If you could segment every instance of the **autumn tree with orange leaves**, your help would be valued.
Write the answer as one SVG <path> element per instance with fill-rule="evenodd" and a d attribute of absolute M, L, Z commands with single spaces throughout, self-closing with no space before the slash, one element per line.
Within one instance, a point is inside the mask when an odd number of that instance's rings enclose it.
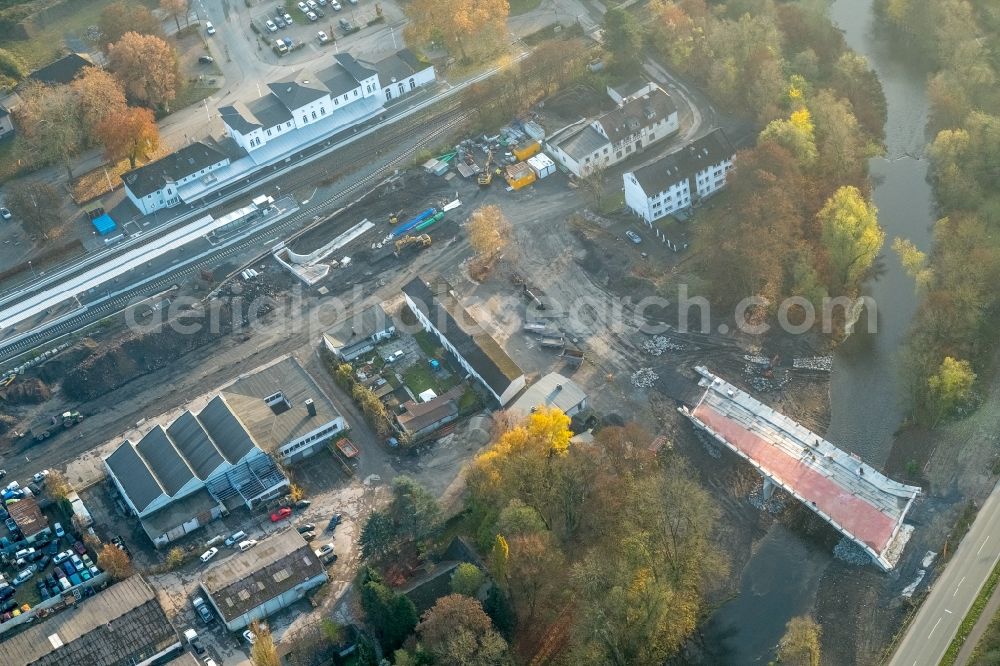
<path fill-rule="evenodd" d="M 146 160 L 153 156 L 159 146 L 159 133 L 153 114 L 149 109 L 142 107 L 131 107 L 117 115 L 105 117 L 94 130 L 105 148 L 106 157 L 115 162 L 125 158 L 129 159 L 131 169 L 135 169 L 138 159 Z"/>
<path fill-rule="evenodd" d="M 158 105 L 168 108 L 169 102 L 175 98 L 180 81 L 177 59 L 174 49 L 159 37 L 128 32 L 120 40 L 109 47 L 109 68 L 122 83 L 130 97 L 147 104 Z"/>
<path fill-rule="evenodd" d="M 82 126 L 88 139 L 92 137 L 98 140 L 97 128 L 105 119 L 118 117 L 125 113 L 127 102 L 122 85 L 110 72 L 94 67 L 87 67 L 79 77 L 69 84 L 77 99 Z"/>
<path fill-rule="evenodd" d="M 475 56 L 487 53 L 492 48 L 503 43 L 506 32 L 506 20 L 509 14 L 509 4 L 507 0 L 453 0 L 447 3 L 436 0 L 412 0 L 404 6 L 410 21 L 406 29 L 407 38 L 420 43 L 440 42 L 451 52 L 457 51 L 464 60 L 472 60 Z"/>

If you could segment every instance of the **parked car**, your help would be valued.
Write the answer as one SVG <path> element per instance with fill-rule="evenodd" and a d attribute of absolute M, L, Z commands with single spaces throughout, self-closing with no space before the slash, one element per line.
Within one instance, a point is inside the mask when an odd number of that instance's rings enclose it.
<path fill-rule="evenodd" d="M 317 16 L 317 17 L 321 18 L 325 17 L 325 13 L 319 8 L 318 7 L 313 10 L 313 11 Z"/>
<path fill-rule="evenodd" d="M 53 525 L 55 536 L 60 538 L 65 536 L 65 531 L 63 527 L 60 522 L 57 522 Z"/>
<path fill-rule="evenodd" d="M 292 515 L 292 507 L 282 507 L 271 514 L 270 518 L 272 522 L 278 522 L 287 518 Z"/>
<path fill-rule="evenodd" d="M 338 560 L 338 555 L 335 553 L 330 553 L 324 557 L 322 561 L 325 566 L 328 566 L 334 563 Z"/>
<path fill-rule="evenodd" d="M 323 31 L 319 31 L 317 34 L 317 38 L 320 44 L 324 44 L 329 42 L 330 40 L 329 36 Z"/>
<path fill-rule="evenodd" d="M 334 551 L 334 543 L 328 543 L 315 550 L 315 553 L 318 558 L 320 558 Z"/>
<path fill-rule="evenodd" d="M 213 35 L 216 33 L 216 29 L 215 29 L 213 24 L 209 21 L 206 21 L 205 26 L 207 35 Z"/>
<path fill-rule="evenodd" d="M 303 509 L 308 507 L 312 504 L 311 500 L 304 499 L 298 501 L 294 503 L 295 508 Z"/>
<path fill-rule="evenodd" d="M 243 541 L 238 544 L 238 549 L 239 547 L 240 552 L 244 552 L 257 545 L 258 541 L 254 539 L 248 539 L 250 540 Z"/>
<path fill-rule="evenodd" d="M 13 533 L 19 531 L 16 522 L 12 518 L 8 518 L 5 520 L 5 524 L 9 531 Z"/>
<path fill-rule="evenodd" d="M 337 1 L 339 0 L 331 0 L 330 3 L 331 8 L 332 8 L 336 11 L 341 11 L 342 9 L 342 5 Z"/>
<path fill-rule="evenodd" d="M 288 48 L 281 39 L 275 39 L 274 42 L 274 49 L 280 54 L 284 54 L 288 52 Z"/>
<path fill-rule="evenodd" d="M 307 18 L 311 21 L 314 22 L 318 20 L 318 16 L 312 11 L 307 11 L 306 14 Z"/>
<path fill-rule="evenodd" d="M 632 230 L 626 230 L 625 234 L 632 242 L 636 244 L 641 244 L 642 240 L 638 233 Z"/>
<path fill-rule="evenodd" d="M 61 552 L 54 556 L 53 561 L 56 564 L 60 564 L 66 560 L 73 556 L 73 552 L 69 550 Z"/>
<path fill-rule="evenodd" d="M 31 479 L 36 483 L 42 483 L 45 479 L 50 473 L 48 469 L 44 469 L 39 472 L 35 473 Z"/>
<path fill-rule="evenodd" d="M 235 544 L 245 539 L 248 535 L 243 531 L 241 530 L 236 532 L 231 535 L 223 542 L 226 547 L 231 547 Z"/>
<path fill-rule="evenodd" d="M 84 569 L 84 564 L 80 557 L 76 555 L 73 555 L 70 560 L 74 568 L 78 572 Z"/>
<path fill-rule="evenodd" d="M 203 563 L 207 562 L 213 558 L 219 551 L 218 547 L 213 547 L 203 553 L 200 557 L 200 559 Z"/>
<path fill-rule="evenodd" d="M 349 33 L 353 31 L 354 27 L 352 23 L 344 18 L 338 20 L 339 27 L 346 33 Z"/>
<path fill-rule="evenodd" d="M 304 540 L 308 542 L 314 540 L 318 534 L 314 531 L 308 531 L 302 534 Z"/>
<path fill-rule="evenodd" d="M 4 207 L 0 207 L 0 218 L 7 220 L 11 219 L 12 215 L 10 210 Z M 1 470 L 6 475 L 6 470 Z"/>
<path fill-rule="evenodd" d="M 37 564 L 39 570 L 43 570 L 50 564 L 51 560 L 51 556 L 47 555 L 42 555 Z"/>
<path fill-rule="evenodd" d="M 243 637 L 249 645 L 253 646 L 256 640 L 256 635 L 250 630 L 248 629 L 243 632 Z"/>
<path fill-rule="evenodd" d="M 274 24 L 276 25 L 278 29 L 283 29 L 286 27 L 286 23 L 284 21 L 283 17 L 276 15 L 273 20 Z"/>
<path fill-rule="evenodd" d="M 272 20 L 269 19 L 265 21 L 265 25 L 266 29 L 270 32 L 276 32 L 278 28 Z"/>
<path fill-rule="evenodd" d="M 16 586 L 24 583 L 28 581 L 35 573 L 29 568 L 21 571 L 12 581 L 12 585 Z"/>
<path fill-rule="evenodd" d="M 297 3 L 297 8 L 304 13 L 306 13 L 309 11 L 309 7 L 303 1 L 302 3 L 301 1 Z"/>
<path fill-rule="evenodd" d="M 281 41 L 283 42 L 287 49 L 291 50 L 291 49 L 293 45 L 293 41 L 289 38 L 285 37 L 287 38 L 282 38 Z"/>
<path fill-rule="evenodd" d="M 338 512 L 333 515 L 328 524 L 326 528 L 326 532 L 333 532 L 342 520 L 342 513 Z"/>
<path fill-rule="evenodd" d="M 192 602 L 198 614 L 205 623 L 210 623 L 214 621 L 214 616 L 206 603 L 202 597 L 198 597 Z"/>
<path fill-rule="evenodd" d="M 206 55 L 199 56 L 198 62 L 202 64 L 209 64 L 214 63 L 214 57 Z"/>
<path fill-rule="evenodd" d="M 74 544 L 74 550 L 80 555 L 86 554 L 86 548 L 82 541 L 76 541 Z"/>
<path fill-rule="evenodd" d="M 294 24 L 292 17 L 287 11 L 281 10 L 279 11 L 282 11 L 282 17 L 286 23 L 286 24 L 290 26 Z"/>
<path fill-rule="evenodd" d="M 48 555 L 54 557 L 59 552 L 60 544 L 60 540 L 57 538 L 51 542 L 48 546 L 46 551 Z"/>
<path fill-rule="evenodd" d="M 306 5 L 307 5 L 310 10 L 315 10 L 318 6 L 318 5 L 315 0 L 305 0 Z"/>
<path fill-rule="evenodd" d="M 311 523 L 305 523 L 297 526 L 297 531 L 303 534 L 307 532 L 315 530 L 315 525 Z"/>

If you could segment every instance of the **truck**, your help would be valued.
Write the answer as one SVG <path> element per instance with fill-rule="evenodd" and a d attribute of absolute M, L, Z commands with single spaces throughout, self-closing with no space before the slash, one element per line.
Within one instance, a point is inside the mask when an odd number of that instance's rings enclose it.
<path fill-rule="evenodd" d="M 34 441 L 42 441 L 63 430 L 68 429 L 83 421 L 84 417 L 79 411 L 71 410 L 58 415 L 54 415 L 33 424 L 25 435 L 30 435 Z"/>
<path fill-rule="evenodd" d="M 185 640 L 195 652 L 195 653 L 200 655 L 204 653 L 205 649 L 201 642 L 196 630 L 192 628 L 189 628 L 184 631 L 184 636 Z"/>

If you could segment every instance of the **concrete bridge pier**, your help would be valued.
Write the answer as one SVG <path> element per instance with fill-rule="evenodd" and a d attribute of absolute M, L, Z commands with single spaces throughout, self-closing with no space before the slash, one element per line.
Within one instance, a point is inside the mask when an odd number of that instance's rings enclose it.
<path fill-rule="evenodd" d="M 769 501 L 772 497 L 775 487 L 774 482 L 768 477 L 764 475 L 763 480 L 762 499 L 765 501 Z"/>

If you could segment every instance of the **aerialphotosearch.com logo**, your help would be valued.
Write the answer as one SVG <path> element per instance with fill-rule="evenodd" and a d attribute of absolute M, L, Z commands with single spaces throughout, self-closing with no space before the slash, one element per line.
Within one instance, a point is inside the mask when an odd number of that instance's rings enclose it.
<path fill-rule="evenodd" d="M 477 321 L 462 307 L 454 293 L 439 294 L 433 303 L 407 297 L 422 316 L 444 335 L 454 325 L 468 332 L 475 329 L 512 331 L 522 329 L 526 323 L 543 324 L 549 329 L 582 334 L 599 329 L 625 335 L 638 330 L 648 334 L 688 333 L 729 335 L 735 329 L 747 335 L 763 335 L 776 326 L 789 335 L 818 331 L 828 334 L 856 329 L 865 314 L 867 333 L 877 333 L 877 308 L 874 299 L 867 297 L 826 297 L 818 305 L 800 295 L 784 299 L 775 307 L 762 296 L 749 296 L 739 301 L 727 317 L 716 317 L 711 304 L 704 296 L 690 296 L 687 285 L 678 286 L 676 300 L 654 295 L 634 301 L 629 297 L 582 297 L 565 304 L 549 296 L 522 298 L 523 309 L 508 299 L 505 306 L 489 308 L 490 321 Z M 391 324 L 400 332 L 412 334 L 424 329 L 417 317 L 393 317 L 391 323 L 381 308 L 369 309 L 375 300 L 358 285 L 338 297 L 321 297 L 309 294 L 299 284 L 278 296 L 247 294 L 238 283 L 224 296 L 205 300 L 181 295 L 160 307 L 131 307 L 126 310 L 126 323 L 131 331 L 142 334 L 165 328 L 179 334 L 245 334 L 278 327 L 288 337 L 305 333 L 309 339 L 317 339 L 333 326 L 361 334 L 367 330 L 384 330 Z"/>

